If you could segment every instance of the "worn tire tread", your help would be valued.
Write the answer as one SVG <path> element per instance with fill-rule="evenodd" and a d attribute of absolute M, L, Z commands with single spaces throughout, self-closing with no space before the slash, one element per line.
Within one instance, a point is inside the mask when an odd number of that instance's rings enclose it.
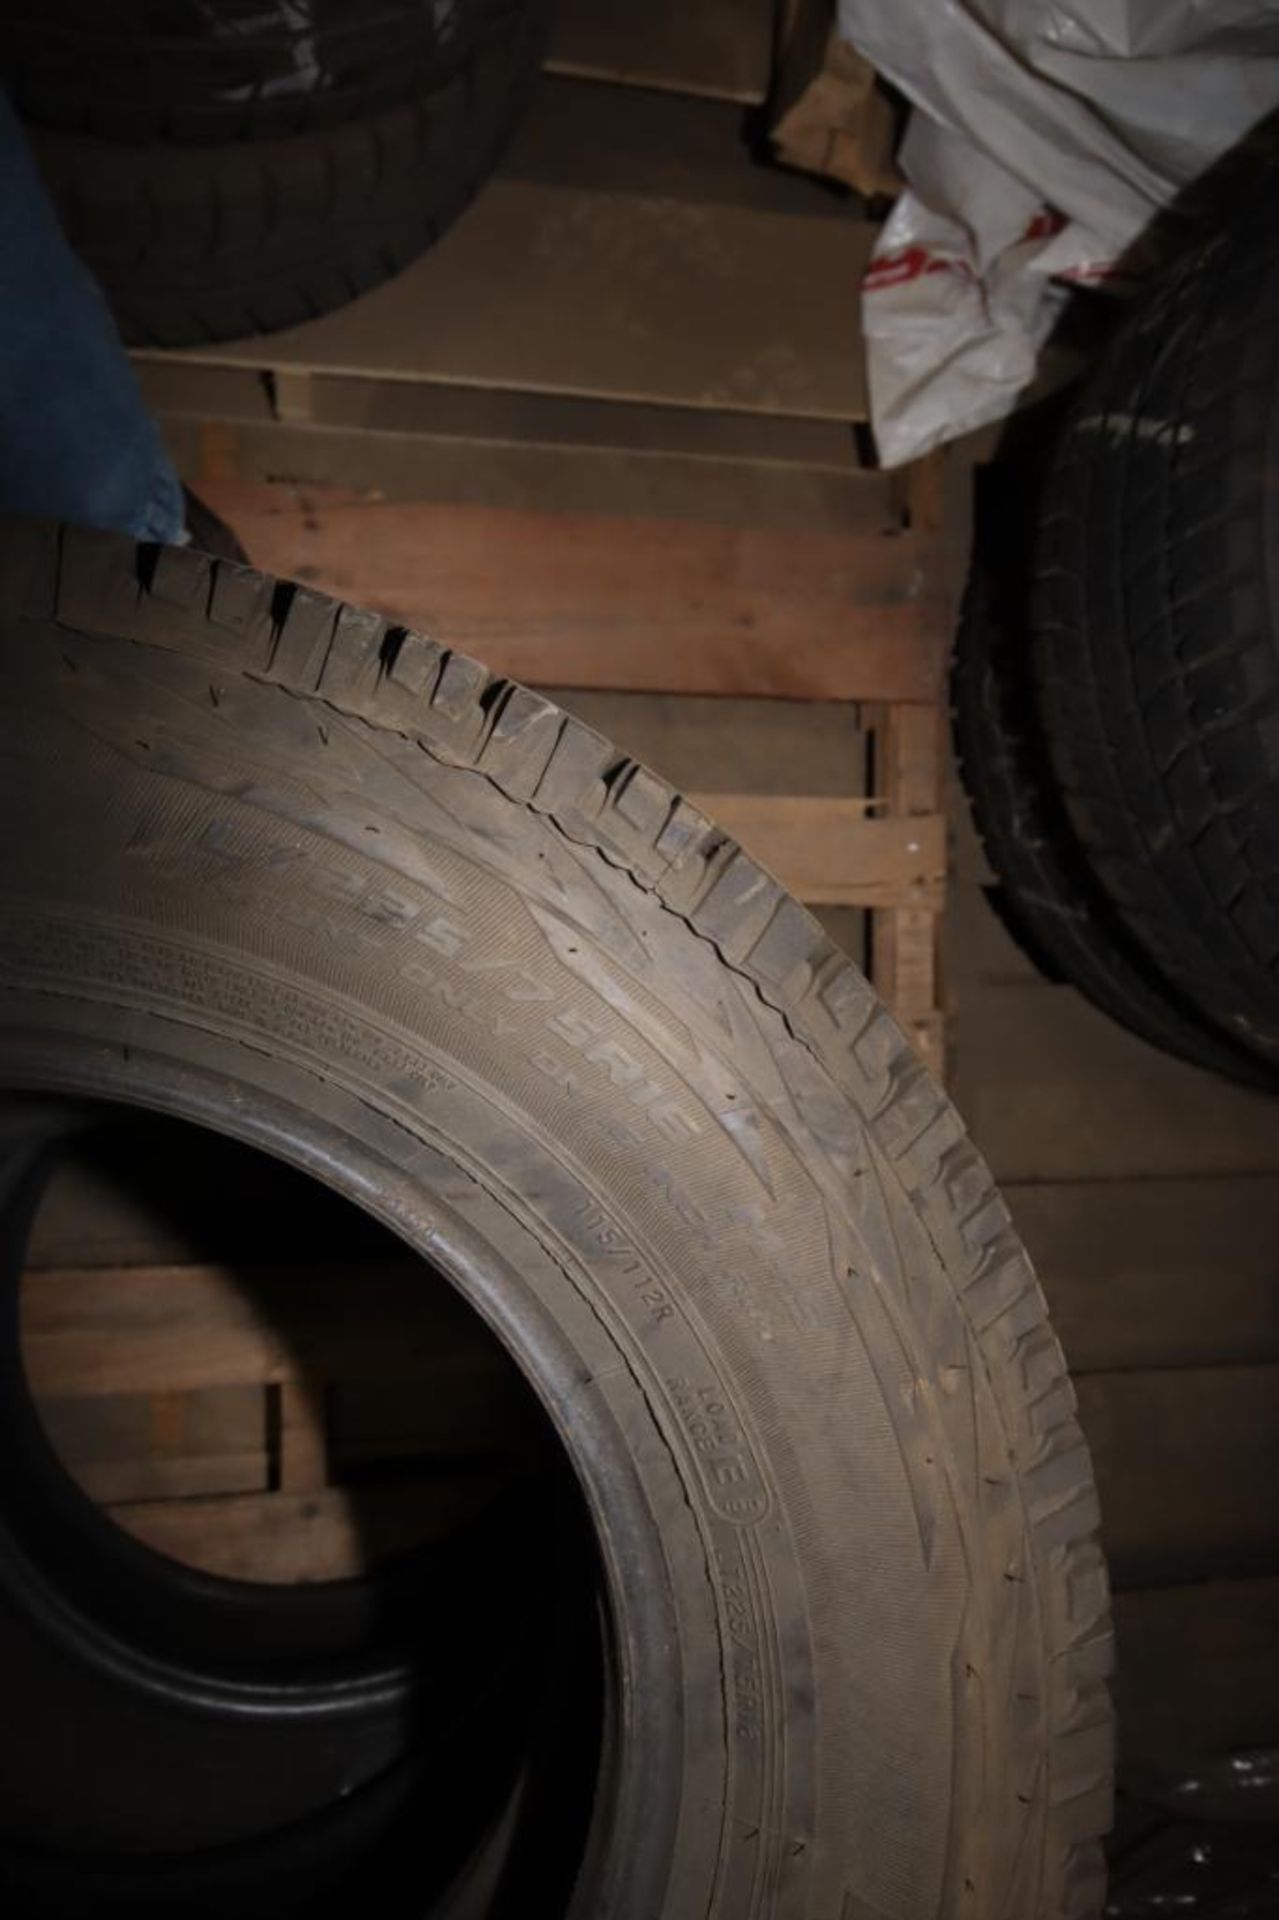
<path fill-rule="evenodd" d="M 545 816 L 563 836 L 625 872 L 710 945 L 853 1101 L 874 1146 L 934 1238 L 958 1236 L 962 1268 L 947 1275 L 999 1405 L 1028 1543 L 1034 1604 L 1015 1609 L 1019 1634 L 1039 1634 L 1026 1653 L 1045 1684 L 1015 1728 L 1018 1804 L 990 1808 L 990 1819 L 1025 1824 L 1042 1808 L 1044 1841 L 1031 1908 L 1020 1873 L 983 1920 L 1098 1920 L 1105 1895 L 1101 1840 L 1110 1820 L 1113 1736 L 1108 1684 L 1112 1653 L 1108 1591 L 1089 1456 L 1076 1416 L 1075 1399 L 1037 1280 L 987 1170 L 951 1106 L 857 968 L 828 939 L 816 921 L 682 795 L 552 703 L 426 637 L 307 589 L 186 549 L 136 547 L 116 537 L 74 530 L 0 532 L 0 575 L 19 610 L 72 629 L 195 656 L 220 673 L 241 673 L 413 742 L 433 759 L 488 780 L 511 801 Z M 1008 1482 L 989 1487 L 979 1474 L 979 1499 L 992 1502 L 989 1525 L 1007 1527 Z"/>

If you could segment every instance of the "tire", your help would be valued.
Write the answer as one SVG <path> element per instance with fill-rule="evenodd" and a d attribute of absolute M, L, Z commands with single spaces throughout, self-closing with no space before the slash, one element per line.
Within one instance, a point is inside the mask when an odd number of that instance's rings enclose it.
<path fill-rule="evenodd" d="M 549 703 L 378 617 L 197 553 L 43 528 L 11 530 L 3 559 L 4 767 L 9 803 L 0 922 L 0 1057 L 11 1099 L 133 1102 L 198 1119 L 305 1167 L 427 1250 L 499 1333 L 527 1373 L 571 1461 L 598 1540 L 617 1693 L 571 1915 L 616 1920 L 899 1914 L 913 1920 L 1096 1920 L 1104 1898 L 1100 1844 L 1111 1799 L 1110 1630 L 1094 1485 L 1062 1359 L 1026 1256 L 959 1120 L 864 981 L 809 917 L 683 799 Z"/>
<path fill-rule="evenodd" d="M 1279 524 L 1273 477 L 1279 432 L 1279 247 L 1272 216 L 1274 169 L 1269 167 L 1211 239 L 1186 256 L 1124 325 L 1070 422 L 1047 482 L 1034 589 L 1034 662 L 1046 735 L 1070 819 L 1099 881 L 1133 936 L 1160 972 L 1219 1030 L 1272 1065 L 1279 1063 L 1279 627 L 1273 559 Z"/>
<path fill-rule="evenodd" d="M 1052 778 L 1031 672 L 1028 583 L 1017 562 L 1031 541 L 1017 529 L 1033 523 L 1034 479 L 1019 467 L 1010 472 L 988 468 L 980 478 L 974 563 L 962 604 L 951 674 L 952 729 L 957 764 L 980 843 L 997 883 L 990 891 L 992 909 L 1028 956 L 1050 979 L 1075 986 L 1101 1011 L 1153 1046 L 1244 1085 L 1279 1092 L 1279 1076 L 1209 1024 L 1152 965 L 1096 880 Z"/>
<path fill-rule="evenodd" d="M 114 0 L 108 8 L 89 8 L 75 0 L 9 0 L 0 19 L 0 70 L 20 112 L 32 126 L 141 144 L 174 141 L 202 145 L 301 133 L 362 119 L 435 90 L 463 71 L 475 46 L 492 28 L 520 12 L 520 0 L 465 0 L 440 9 L 419 0 L 184 0 L 166 0 L 162 9 L 142 0 Z"/>
<path fill-rule="evenodd" d="M 393 276 L 434 242 L 486 180 L 521 110 L 543 54 L 550 0 L 515 0 L 496 10 L 489 0 L 461 0 L 459 34 L 445 66 L 427 72 L 413 97 L 363 108 L 296 131 L 197 146 L 155 137 L 136 143 L 32 126 L 33 144 L 69 239 L 102 282 L 127 343 L 173 349 L 272 331 L 332 310 Z"/>

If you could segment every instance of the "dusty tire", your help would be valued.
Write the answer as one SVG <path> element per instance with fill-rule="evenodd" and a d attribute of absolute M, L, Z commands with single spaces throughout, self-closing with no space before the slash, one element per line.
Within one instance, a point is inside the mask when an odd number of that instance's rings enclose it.
<path fill-rule="evenodd" d="M 1274 474 L 1279 431 L 1279 249 L 1273 218 L 1274 169 L 1269 167 L 1206 243 L 1182 259 L 1126 321 L 1068 424 L 1046 485 L 1035 563 L 1034 658 L 1044 725 L 1065 805 L 1092 868 L 1133 937 L 1179 993 L 1230 1038 L 1273 1065 L 1279 1064 L 1279 600 L 1272 571 L 1279 526 Z"/>
<path fill-rule="evenodd" d="M 435 1254 L 513 1349 L 552 1416 L 585 1491 L 608 1577 L 611 1645 L 628 1710 L 606 1758 L 601 1808 L 571 1912 L 595 1920 L 891 1915 L 907 1920 L 1086 1920 L 1100 1914 L 1110 1790 L 1109 1625 L 1092 1478 L 1061 1356 L 1025 1255 L 959 1121 L 863 980 L 808 917 L 694 810 L 586 727 L 421 636 L 223 561 L 83 533 L 17 530 L 5 542 L 3 756 L 9 812 L 0 957 L 4 1078 L 10 1091 L 168 1105 L 308 1166 Z"/>
<path fill-rule="evenodd" d="M 957 629 L 951 676 L 952 726 L 957 765 L 984 853 L 995 878 L 990 905 L 1027 955 L 1051 980 L 1072 984 L 1103 1012 L 1149 1044 L 1241 1084 L 1279 1092 L 1279 1076 L 1201 1017 L 1144 953 L 1097 880 L 1056 787 L 1040 717 L 1031 664 L 1031 614 L 1019 558 L 1032 544 L 1016 534 L 1036 494 L 1025 471 L 994 468 L 981 475 L 974 558 Z"/>
<path fill-rule="evenodd" d="M 378 88 L 360 112 L 310 115 L 299 131 L 268 130 L 250 137 L 196 143 L 151 137 L 132 142 L 33 124 L 33 145 L 69 239 L 101 280 L 128 343 L 173 348 L 276 330 L 332 310 L 395 274 L 436 240 L 485 181 L 521 111 L 544 50 L 550 0 L 517 0 L 496 9 L 488 0 L 465 0 L 460 14 L 471 26 L 444 63 L 427 69 L 416 92 L 387 100 Z"/>

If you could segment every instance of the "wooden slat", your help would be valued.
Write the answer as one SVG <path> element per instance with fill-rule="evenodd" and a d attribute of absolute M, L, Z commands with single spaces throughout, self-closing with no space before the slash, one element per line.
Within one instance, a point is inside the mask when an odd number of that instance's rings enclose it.
<path fill-rule="evenodd" d="M 824 796 L 854 801 L 868 812 L 882 810 L 882 802 L 869 792 L 868 736 L 858 707 L 849 703 L 812 703 L 765 699 L 595 692 L 551 688 L 550 697 L 684 793 Z"/>
<path fill-rule="evenodd" d="M 236 1383 L 189 1394 L 165 1391 L 153 1395 L 102 1391 L 87 1399 L 39 1396 L 42 1420 L 56 1452 L 90 1498 L 103 1504 L 266 1490 L 269 1474 L 265 1401 L 261 1389 Z"/>
<path fill-rule="evenodd" d="M 1055 1325 L 1074 1370 L 1101 1370 L 1279 1362 L 1279 1180 L 1242 1176 L 1179 1180 L 1123 1180 L 1004 1186 L 1004 1198 L 1039 1270 Z"/>
<path fill-rule="evenodd" d="M 205 1265 L 50 1269 L 27 1273 L 23 1280 L 21 1329 L 25 1366 L 35 1394 L 66 1399 L 103 1394 L 183 1393 L 217 1387 L 386 1371 L 389 1351 L 398 1375 L 437 1380 L 463 1372 L 495 1397 L 517 1380 L 513 1364 L 470 1308 L 448 1286 L 409 1259 L 358 1270 L 297 1270 Z"/>
<path fill-rule="evenodd" d="M 686 446 L 675 451 L 593 442 L 468 438 L 449 434 L 321 425 L 302 429 L 275 423 L 232 422 L 216 416 L 170 412 L 162 419 L 166 440 L 183 477 L 200 496 L 228 481 L 286 480 L 303 489 L 337 484 L 378 500 L 643 518 L 786 532 L 895 536 L 902 526 L 884 477 L 845 461 L 843 468 L 689 450 L 694 434 L 678 434 Z M 734 437 L 711 434 L 707 444 L 722 447 Z M 724 415 L 705 415 L 706 423 L 723 423 Z"/>
<path fill-rule="evenodd" d="M 532 683 L 829 699 L 929 700 L 938 690 L 944 641 L 939 607 L 929 596 L 929 543 L 913 537 L 788 533 L 586 514 L 544 514 L 465 506 L 389 504 L 341 490 L 213 479 L 204 488 L 210 505 L 234 527 L 259 567 L 322 587 L 481 658 L 495 670 Z"/>
<path fill-rule="evenodd" d="M 852 421 L 865 416 L 864 376 L 856 328 L 860 282 L 873 232 L 859 222 L 773 214 L 644 194 L 604 193 L 501 178 L 492 182 L 443 242 L 386 285 L 324 318 L 262 338 L 192 348 L 183 358 L 199 363 L 414 379 Z"/>
<path fill-rule="evenodd" d="M 680 521 L 784 532 L 898 536 L 902 529 L 901 506 L 885 475 L 858 466 L 847 449 L 809 447 L 813 460 L 800 460 L 807 431 L 792 449 L 766 447 L 733 430 L 747 418 L 526 396 L 482 395 L 489 400 L 516 402 L 505 427 L 505 408 L 451 408 L 436 428 L 427 424 L 427 410 L 405 405 L 399 428 L 360 386 L 386 393 L 386 382 L 336 382 L 344 415 L 355 416 L 366 398 L 378 424 L 325 420 L 305 428 L 220 414 L 209 388 L 216 377 L 235 378 L 231 370 L 172 367 L 169 396 L 199 375 L 197 393 L 162 414 L 166 441 L 185 479 L 199 493 L 227 481 L 286 481 L 305 489 L 334 485 L 381 502 L 431 503 Z M 447 390 L 395 384 L 395 391 L 418 402 Z M 473 414 L 474 433 L 462 432 L 465 414 Z M 838 438 L 844 430 L 815 423 Z M 537 425 L 546 438 L 522 431 Z"/>
<path fill-rule="evenodd" d="M 941 1076 L 944 1072 L 944 1043 L 939 1002 L 938 963 L 939 930 L 937 917 L 945 876 L 945 842 L 943 834 L 938 886 L 934 895 L 881 901 L 871 923 L 872 980 L 926 1062 Z M 878 710 L 875 733 L 877 783 L 892 814 L 901 816 L 908 843 L 914 838 L 912 830 L 937 815 L 941 800 L 942 716 L 936 704 L 898 704 Z"/>
<path fill-rule="evenodd" d="M 288 404 L 297 404 L 298 394 L 282 395 L 278 377 L 268 382 L 251 368 L 200 365 L 176 359 L 139 361 L 136 372 L 149 408 L 172 421 L 197 418 L 245 429 L 278 428 L 260 445 L 270 463 L 265 472 L 318 481 L 337 479 L 347 486 L 370 484 L 347 470 L 365 435 L 364 453 L 378 456 L 378 485 L 403 492 L 412 441 L 423 449 L 408 492 L 419 495 L 450 452 L 455 465 L 461 456 L 459 447 L 501 449 L 508 461 L 514 448 L 587 452 L 620 452 L 734 466 L 780 468 L 795 487 L 797 474 L 826 474 L 855 481 L 888 525 L 903 525 L 901 489 L 895 477 L 862 464 L 852 429 L 838 421 L 753 412 L 732 412 L 353 375 L 306 374 L 306 432 L 279 431 Z M 853 486 L 841 495 L 846 516 L 858 520 Z M 539 505 L 535 498 L 493 499 L 488 504 Z M 548 458 L 542 484 L 554 484 L 555 466 Z M 501 464 L 490 458 L 495 483 L 500 486 Z"/>
<path fill-rule="evenodd" d="M 871 907 L 902 906 L 935 909 L 940 906 L 945 873 L 945 826 L 940 814 L 909 819 L 868 817 L 863 802 L 822 797 L 737 794 L 692 794 L 693 802 L 741 842 L 745 850 L 776 875 L 796 897 L 809 903 Z"/>
<path fill-rule="evenodd" d="M 281 1379 L 276 1389 L 279 1411 L 278 1462 L 278 1487 L 285 1493 L 302 1494 L 315 1492 L 324 1487 L 329 1477 L 324 1386 L 319 1379 L 299 1373 Z"/>
<path fill-rule="evenodd" d="M 641 7 L 632 0 L 558 0 L 548 63 L 551 71 L 753 104 L 761 103 L 769 90 L 772 57 L 773 7 L 770 0 L 651 0 Z"/>
<path fill-rule="evenodd" d="M 355 1577 L 387 1555 L 449 1534 L 458 1524 L 479 1516 L 510 1481 L 504 1472 L 471 1470 L 409 1480 L 389 1487 L 332 1488 L 300 1494 L 285 1491 L 113 1504 L 112 1515 L 127 1532 L 169 1556 L 223 1577 L 281 1583 L 308 1582 Z"/>
<path fill-rule="evenodd" d="M 1081 1423 L 1092 1450 L 1101 1501 L 1104 1543 L 1117 1584 L 1136 1587 L 1279 1570 L 1279 1497 L 1274 1466 L 1279 1457 L 1279 1365 L 1084 1375 L 1077 1379 Z"/>
<path fill-rule="evenodd" d="M 1118 1651 L 1117 1687 L 1121 1756 L 1128 1764 L 1153 1763 L 1169 1768 L 1178 1757 L 1209 1756 L 1274 1745 L 1279 1722 L 1279 1578 L 1234 1581 L 1212 1580 L 1199 1585 L 1128 1593 L 1116 1596 Z"/>

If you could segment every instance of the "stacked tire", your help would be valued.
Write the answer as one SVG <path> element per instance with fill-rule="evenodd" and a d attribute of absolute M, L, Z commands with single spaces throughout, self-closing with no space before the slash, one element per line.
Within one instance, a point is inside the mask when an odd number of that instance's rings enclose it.
<path fill-rule="evenodd" d="M 976 552 L 956 653 L 953 711 L 959 758 L 1005 918 L 1043 965 L 1152 1044 L 1252 1086 L 1279 1085 L 1279 596 L 1276 455 L 1279 439 L 1279 241 L 1270 212 L 1271 170 L 1208 239 L 1183 255 L 1124 321 L 1091 383 L 1076 398 L 1038 472 L 992 470 L 979 504 Z"/>
<path fill-rule="evenodd" d="M 0 77 L 25 121 L 69 238 L 102 282 L 129 343 L 174 348 L 278 329 L 331 310 L 392 276 L 434 242 L 487 178 L 524 102 L 545 48 L 550 0 L 234 0 L 169 0 L 92 8 L 73 0 L 17 0 L 0 18 Z"/>

